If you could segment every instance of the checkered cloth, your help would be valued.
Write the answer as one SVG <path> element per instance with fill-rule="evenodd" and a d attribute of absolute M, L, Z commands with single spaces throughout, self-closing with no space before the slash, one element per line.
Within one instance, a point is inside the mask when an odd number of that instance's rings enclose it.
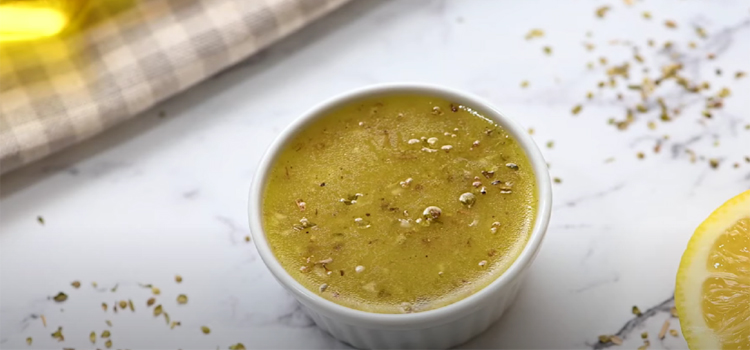
<path fill-rule="evenodd" d="M 86 139 L 145 110 L 158 102 L 179 92 L 244 59 L 268 45 L 343 4 L 349 0 L 134 0 L 122 1 L 96 0 L 84 14 L 78 29 L 52 39 L 20 43 L 0 43 L 0 173 L 4 173 Z M 104 4 L 117 4 L 130 7 L 120 8 Z"/>

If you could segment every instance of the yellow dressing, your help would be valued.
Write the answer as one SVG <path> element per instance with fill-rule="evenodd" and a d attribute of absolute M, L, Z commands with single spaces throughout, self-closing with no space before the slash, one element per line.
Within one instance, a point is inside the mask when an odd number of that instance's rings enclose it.
<path fill-rule="evenodd" d="M 456 302 L 486 286 L 504 272 L 518 256 L 528 240 L 536 212 L 537 196 L 534 174 L 522 149 L 506 131 L 468 106 L 461 106 L 439 98 L 414 95 L 391 95 L 354 102 L 331 112 L 303 130 L 286 145 L 271 169 L 263 199 L 263 225 L 272 251 L 287 271 L 306 288 L 336 303 L 359 310 L 382 313 L 399 313 L 424 311 Z"/>

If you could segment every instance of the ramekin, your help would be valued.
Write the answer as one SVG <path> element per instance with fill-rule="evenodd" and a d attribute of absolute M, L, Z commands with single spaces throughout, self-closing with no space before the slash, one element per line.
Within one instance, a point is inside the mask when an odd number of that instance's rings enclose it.
<path fill-rule="evenodd" d="M 520 288 L 523 277 L 538 252 L 549 222 L 552 201 L 550 181 L 546 163 L 534 142 L 523 128 L 485 100 L 469 94 L 440 86 L 410 83 L 390 83 L 371 86 L 340 94 L 316 106 L 305 113 L 284 130 L 270 146 L 259 165 L 251 186 L 249 198 L 249 224 L 256 248 L 261 258 L 278 281 L 293 294 L 316 324 L 336 338 L 357 348 L 448 348 L 465 342 L 484 331 L 502 315 L 515 298 Z M 305 288 L 286 272 L 274 255 L 266 238 L 262 223 L 262 211 L 263 193 L 270 169 L 284 147 L 298 133 L 335 108 L 360 99 L 391 94 L 420 94 L 438 97 L 473 108 L 500 125 L 515 138 L 525 152 L 534 170 L 538 195 L 537 213 L 529 240 L 520 255 L 506 271 L 489 285 L 470 296 L 452 304 L 432 310 L 408 314 L 383 314 L 361 311 L 336 304 Z"/>

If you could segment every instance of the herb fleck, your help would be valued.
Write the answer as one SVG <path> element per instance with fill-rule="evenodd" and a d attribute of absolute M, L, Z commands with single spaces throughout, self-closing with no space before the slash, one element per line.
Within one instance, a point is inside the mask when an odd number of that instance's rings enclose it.
<path fill-rule="evenodd" d="M 643 314 L 637 306 L 633 306 L 632 309 L 632 313 L 637 316 L 639 317 Z"/>
<path fill-rule="evenodd" d="M 112 346 L 112 340 L 110 339 L 111 340 L 107 340 L 105 343 L 106 348 L 111 348 Z"/>
<path fill-rule="evenodd" d="M 578 104 L 572 108 L 571 113 L 574 115 L 576 115 L 580 113 L 582 109 L 582 105 Z"/>
<path fill-rule="evenodd" d="M 68 297 L 65 293 L 61 292 L 60 292 L 55 296 L 54 295 L 53 300 L 57 302 L 62 302 L 66 301 Z"/>
<path fill-rule="evenodd" d="M 229 346 L 229 349 L 232 350 L 246 350 L 245 346 L 241 343 L 237 343 L 237 344 Z"/>
<path fill-rule="evenodd" d="M 81 284 L 79 281 L 75 281 L 71 283 L 71 287 L 72 286 L 77 289 L 80 288 Z"/>
<path fill-rule="evenodd" d="M 532 29 L 526 34 L 525 39 L 527 40 L 531 40 L 535 38 L 542 38 L 544 35 L 544 31 L 541 29 Z"/>
<path fill-rule="evenodd" d="M 175 276 L 175 280 L 177 283 L 181 283 L 183 279 L 182 276 L 178 275 Z"/>
<path fill-rule="evenodd" d="M 132 300 L 129 299 L 128 301 L 128 305 L 132 312 L 133 311 L 134 313 L 135 309 L 134 311 L 134 305 L 132 301 Z"/>
<path fill-rule="evenodd" d="M 180 294 L 177 298 L 178 305 L 179 304 L 186 304 L 188 301 L 188 297 L 186 295 L 182 294 Z"/>
<path fill-rule="evenodd" d="M 105 339 L 110 337 L 111 335 L 110 331 L 108 330 L 104 330 L 101 335 L 100 337 Z"/>
<path fill-rule="evenodd" d="M 152 287 L 152 293 L 155 295 L 160 295 L 160 289 L 155 287 Z"/>
<path fill-rule="evenodd" d="M 155 298 L 151 297 L 153 298 L 148 299 L 147 302 L 147 307 L 148 307 L 152 306 L 155 302 Z"/>
<path fill-rule="evenodd" d="M 101 308 L 102 306 L 103 311 L 105 311 L 106 312 L 108 308 L 107 304 L 106 303 L 102 303 Z"/>
<path fill-rule="evenodd" d="M 28 346 L 32 345 L 32 341 L 33 341 L 32 337 L 27 337 L 26 339 L 27 345 L 30 345 Z"/>
<path fill-rule="evenodd" d="M 45 221 L 43 217 L 42 216 L 38 216 L 37 219 L 37 221 L 40 223 L 38 224 L 45 225 Z"/>
<path fill-rule="evenodd" d="M 120 309 L 125 309 L 129 306 L 128 305 L 127 301 L 122 300 L 122 301 L 119 302 L 119 305 Z"/>
<path fill-rule="evenodd" d="M 64 341 L 64 336 L 62 332 L 62 327 L 58 327 L 57 331 L 51 334 L 52 338 L 54 338 L 58 340 L 58 342 Z"/>
<path fill-rule="evenodd" d="M 89 338 L 92 344 L 95 344 L 96 340 L 96 332 L 94 331 L 92 331 Z"/>
<path fill-rule="evenodd" d="M 161 315 L 163 310 L 161 305 L 157 305 L 153 311 L 153 315 L 156 317 L 160 316 Z"/>
<path fill-rule="evenodd" d="M 210 328 L 206 326 L 202 326 L 201 329 L 201 331 L 205 334 L 209 334 L 210 332 Z"/>

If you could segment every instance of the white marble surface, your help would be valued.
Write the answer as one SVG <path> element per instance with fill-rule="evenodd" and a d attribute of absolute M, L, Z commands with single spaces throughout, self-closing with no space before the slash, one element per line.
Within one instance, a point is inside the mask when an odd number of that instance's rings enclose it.
<path fill-rule="evenodd" d="M 631 307 L 650 308 L 670 298 L 681 253 L 694 228 L 720 203 L 750 186 L 750 163 L 733 170 L 731 164 L 750 154 L 750 114 L 750 79 L 734 80 L 735 70 L 750 71 L 750 4 L 746 1 L 638 1 L 630 8 L 621 1 L 357 1 L 255 57 L 95 139 L 2 177 L 0 221 L 0 347 L 4 349 L 88 347 L 88 333 L 106 329 L 105 320 L 112 320 L 113 348 L 176 349 L 225 347 L 241 341 L 248 348 L 346 348 L 316 328 L 266 270 L 246 236 L 246 192 L 262 152 L 285 125 L 310 106 L 337 93 L 368 84 L 395 81 L 431 82 L 466 90 L 486 98 L 535 132 L 534 136 L 551 165 L 551 174 L 564 182 L 554 186 L 554 212 L 547 238 L 517 301 L 499 323 L 463 347 L 472 348 L 589 349 L 598 335 L 615 333 L 632 318 Z M 603 69 L 588 70 L 584 64 L 605 55 L 613 64 L 632 58 L 631 48 L 607 44 L 611 39 L 628 39 L 639 46 L 652 72 L 667 58 L 645 48 L 648 39 L 675 41 L 687 56 L 686 75 L 711 81 L 713 91 L 728 85 L 733 94 L 712 120 L 700 121 L 701 102 L 685 108 L 680 118 L 651 132 L 644 121 L 658 118 L 654 112 L 640 118 L 627 132 L 619 132 L 605 121 L 625 116 L 611 89 L 587 103 L 584 96 L 602 79 Z M 660 312 L 629 332 L 625 348 L 638 347 L 640 331 L 649 330 L 653 347 L 685 348 L 682 338 L 654 339 L 668 313 Z M 137 283 L 152 283 L 163 290 L 159 302 L 182 326 L 170 331 L 162 319 L 154 319 L 144 305 L 150 293 Z M 700 154 L 723 159 L 720 169 L 711 170 L 705 160 L 692 165 L 679 145 L 686 144 Z M 100 303 L 132 298 L 137 312 L 103 313 Z M 547 36 L 528 42 L 523 37 L 530 28 L 544 28 Z M 605 20 L 595 18 L 593 9 L 606 3 L 613 7 Z M 652 153 L 655 137 L 671 135 L 659 154 Z M 697 38 L 691 24 L 701 24 L 711 35 L 706 41 Z M 47 299 L 61 290 L 69 294 L 69 300 L 59 305 Z M 49 335 L 61 325 L 66 341 L 59 343 Z M 190 297 L 188 305 L 176 306 L 175 297 L 182 292 Z M 673 31 L 662 24 L 665 19 L 674 19 L 680 26 Z M 586 102 L 579 116 L 570 116 L 572 106 Z M 597 44 L 593 53 L 583 48 L 584 40 Z M 91 288 L 94 280 L 102 289 L 119 285 L 116 292 Z M 650 22 L 640 18 L 645 9 L 655 16 Z M 200 334 L 200 325 L 211 326 L 211 335 Z M 546 44 L 555 50 L 551 57 L 541 53 Z M 76 279 L 84 284 L 77 291 L 68 284 Z M 688 40 L 699 42 L 698 50 L 685 47 Z M 716 51 L 717 59 L 707 62 L 706 53 Z M 528 90 L 518 87 L 523 79 L 532 83 Z M 672 101 L 691 99 L 672 92 Z M 176 272 L 185 278 L 181 285 L 173 281 Z M 636 158 L 638 150 L 647 153 L 644 161 Z M 555 140 L 554 149 L 543 147 L 548 140 Z M 31 348 L 24 343 L 27 336 L 35 339 Z M 714 74 L 715 67 L 723 68 L 723 76 Z M 37 316 L 44 314 L 47 328 Z"/>

